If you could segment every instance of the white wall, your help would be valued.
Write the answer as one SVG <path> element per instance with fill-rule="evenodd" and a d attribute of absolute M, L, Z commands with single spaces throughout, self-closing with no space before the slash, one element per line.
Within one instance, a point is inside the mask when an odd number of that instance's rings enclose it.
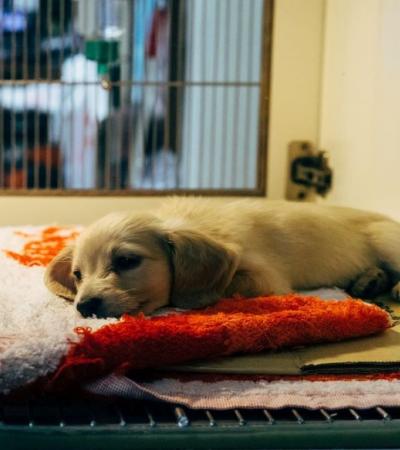
<path fill-rule="evenodd" d="M 319 137 L 320 97 L 325 5 L 325 0 L 275 0 L 272 77 L 268 154 L 267 191 L 268 198 L 275 199 L 284 198 L 286 188 L 288 143 L 293 140 L 305 139 L 317 142 Z"/>
<path fill-rule="evenodd" d="M 381 211 L 400 218 L 399 198 L 400 188 L 400 0 L 327 0 L 321 120 L 321 135 L 320 144 L 330 151 L 334 175 L 334 190 L 328 198 L 328 202 Z"/>

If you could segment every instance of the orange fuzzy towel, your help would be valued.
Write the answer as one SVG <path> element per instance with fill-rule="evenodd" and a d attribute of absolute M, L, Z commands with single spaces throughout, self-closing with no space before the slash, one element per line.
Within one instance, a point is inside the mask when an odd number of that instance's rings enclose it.
<path fill-rule="evenodd" d="M 111 373 L 123 373 L 142 369 L 159 367 L 199 359 L 205 359 L 238 353 L 250 353 L 324 342 L 332 342 L 356 337 L 367 336 L 392 326 L 390 317 L 383 309 L 354 299 L 325 301 L 311 296 L 289 295 L 280 296 L 261 297 L 252 299 L 232 299 L 222 300 L 216 305 L 204 310 L 160 317 L 147 318 L 143 316 L 133 317 L 125 316 L 118 323 L 107 325 L 94 332 L 89 329 L 79 329 L 82 338 L 78 344 L 73 345 L 57 371 L 51 379 L 51 386 L 58 389 L 77 383 Z"/>

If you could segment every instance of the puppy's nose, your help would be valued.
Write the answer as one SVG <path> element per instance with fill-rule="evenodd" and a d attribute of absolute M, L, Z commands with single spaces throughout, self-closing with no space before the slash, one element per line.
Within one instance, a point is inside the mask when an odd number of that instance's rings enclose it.
<path fill-rule="evenodd" d="M 96 314 L 97 313 L 102 302 L 102 299 L 98 297 L 87 297 L 89 298 L 84 298 L 80 300 L 76 307 L 83 317 L 89 317 Z"/>

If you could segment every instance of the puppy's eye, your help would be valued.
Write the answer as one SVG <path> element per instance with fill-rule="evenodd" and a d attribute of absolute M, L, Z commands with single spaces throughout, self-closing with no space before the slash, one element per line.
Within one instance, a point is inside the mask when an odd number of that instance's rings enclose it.
<path fill-rule="evenodd" d="M 114 270 L 119 271 L 124 271 L 133 269 L 137 267 L 142 263 L 143 259 L 143 257 L 138 255 L 134 255 L 130 256 L 120 256 L 116 258 L 113 262 L 113 266 Z"/>
<path fill-rule="evenodd" d="M 82 277 L 82 275 L 80 271 L 79 270 L 75 270 L 74 272 L 73 270 L 73 275 L 77 281 L 81 281 Z"/>

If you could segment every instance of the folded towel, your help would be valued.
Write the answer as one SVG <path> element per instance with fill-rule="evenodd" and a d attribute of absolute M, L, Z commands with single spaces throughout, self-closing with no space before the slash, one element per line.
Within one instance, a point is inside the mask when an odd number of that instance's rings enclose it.
<path fill-rule="evenodd" d="M 158 378 L 134 380 L 120 375 L 111 375 L 87 384 L 85 390 L 96 395 L 140 399 L 160 400 L 193 408 L 211 409 L 254 408 L 273 409 L 291 407 L 335 409 L 348 408 L 370 408 L 378 406 L 396 407 L 400 406 L 400 372 L 392 373 L 362 375 L 298 376 L 242 376 L 238 377 L 218 376 L 207 377 L 206 375 L 194 374 L 186 377 L 181 374 L 164 374 Z"/>
<path fill-rule="evenodd" d="M 69 353 L 52 379 L 52 383 L 61 386 L 74 382 L 79 382 L 84 377 L 100 376 L 111 372 L 122 373 L 141 369 L 158 367 L 187 361 L 212 358 L 239 353 L 252 353 L 324 342 L 332 342 L 372 334 L 387 328 L 391 325 L 391 319 L 387 313 L 374 305 L 367 304 L 358 300 L 333 300 L 328 302 L 315 297 L 295 295 L 260 297 L 252 299 L 232 299 L 222 300 L 216 305 L 202 311 L 174 314 L 164 317 L 147 318 L 143 316 L 134 317 L 124 316 L 118 323 L 105 326 L 94 332 L 84 328 L 77 331 L 82 334 L 82 339 L 72 347 Z"/>

